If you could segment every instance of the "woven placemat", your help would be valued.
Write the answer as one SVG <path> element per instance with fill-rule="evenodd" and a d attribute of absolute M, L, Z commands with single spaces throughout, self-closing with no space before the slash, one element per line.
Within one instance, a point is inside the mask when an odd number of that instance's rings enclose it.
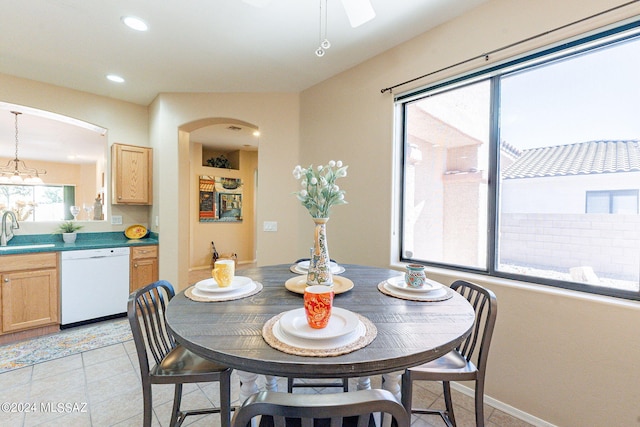
<path fill-rule="evenodd" d="M 225 295 L 223 294 L 210 297 L 201 297 L 193 294 L 194 285 L 185 290 L 185 296 L 190 299 L 194 301 L 201 302 L 218 302 L 235 300 L 245 298 L 254 295 L 258 293 L 263 289 L 263 285 L 258 282 L 254 282 L 256 285 L 255 289 L 246 293 L 243 293 L 231 295 Z"/>
<path fill-rule="evenodd" d="M 373 323 L 365 317 L 355 313 L 365 328 L 365 334 L 360 337 L 352 343 L 340 347 L 323 349 L 311 349 L 291 346 L 281 341 L 272 332 L 274 326 L 285 313 L 280 313 L 267 321 L 264 325 L 262 331 L 262 335 L 264 339 L 271 347 L 288 354 L 302 356 L 325 357 L 331 357 L 346 354 L 365 347 L 373 341 L 377 335 L 377 329 Z"/>
<path fill-rule="evenodd" d="M 383 281 L 378 284 L 378 290 L 384 294 L 390 296 L 400 299 L 406 300 L 426 302 L 434 302 L 447 300 L 453 297 L 454 292 L 451 288 L 444 286 L 443 287 L 446 291 L 445 295 L 435 296 L 429 296 L 428 293 L 424 294 L 416 293 L 415 295 L 401 294 L 392 291 L 387 289 L 385 285 L 386 281 Z"/>

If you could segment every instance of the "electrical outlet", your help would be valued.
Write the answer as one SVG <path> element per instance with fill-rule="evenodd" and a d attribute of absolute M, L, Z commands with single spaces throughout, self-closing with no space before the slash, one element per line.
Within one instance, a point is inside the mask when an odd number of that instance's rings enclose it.
<path fill-rule="evenodd" d="M 111 224 L 114 225 L 121 225 L 122 223 L 122 216 L 120 215 L 115 215 L 111 216 Z"/>
<path fill-rule="evenodd" d="M 265 221 L 263 224 L 263 231 L 270 232 L 276 232 L 278 227 L 278 223 L 275 221 Z"/>

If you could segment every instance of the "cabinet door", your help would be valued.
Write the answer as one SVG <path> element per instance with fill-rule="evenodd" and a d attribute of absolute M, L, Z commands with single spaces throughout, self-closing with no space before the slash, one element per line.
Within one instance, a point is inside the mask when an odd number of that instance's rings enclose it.
<path fill-rule="evenodd" d="M 121 144 L 112 144 L 112 177 L 114 197 L 113 202 L 117 204 L 134 204 L 149 205 L 152 201 L 152 148 L 140 147 Z"/>
<path fill-rule="evenodd" d="M 2 275 L 2 332 L 12 332 L 30 328 L 59 323 L 58 294 L 57 274 L 56 269 L 45 269 L 41 270 L 6 273 Z"/>
<path fill-rule="evenodd" d="M 130 272 L 130 292 L 134 291 L 158 280 L 159 276 L 158 271 L 158 258 L 147 258 L 145 259 L 140 259 L 132 260 Z"/>

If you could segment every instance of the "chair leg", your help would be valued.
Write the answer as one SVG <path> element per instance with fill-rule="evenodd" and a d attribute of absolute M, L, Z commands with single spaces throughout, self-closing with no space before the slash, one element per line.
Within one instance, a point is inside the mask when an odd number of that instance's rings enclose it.
<path fill-rule="evenodd" d="M 222 374 L 219 382 L 220 392 L 219 390 L 220 400 L 220 407 L 221 427 L 230 427 L 231 408 L 230 397 L 230 374 L 228 375 Z"/>
<path fill-rule="evenodd" d="M 412 383 L 410 374 L 406 371 L 402 374 L 401 385 L 401 395 L 402 403 L 406 410 L 409 415 L 411 415 L 412 397 Z"/>
<path fill-rule="evenodd" d="M 443 381 L 443 385 L 444 397 L 446 408 L 446 414 L 452 426 L 456 427 L 456 424 L 453 405 L 451 395 L 451 389 L 449 381 Z"/>
<path fill-rule="evenodd" d="M 287 380 L 287 391 L 288 393 L 292 393 L 293 392 L 293 388 L 294 378 L 288 377 Z"/>
<path fill-rule="evenodd" d="M 142 381 L 143 395 L 143 427 L 151 427 L 152 407 L 152 387 L 150 383 Z"/>
<path fill-rule="evenodd" d="M 171 427 L 177 426 L 178 417 L 179 417 L 181 401 L 182 393 L 182 384 L 176 384 L 175 387 L 173 407 L 170 424 Z"/>
<path fill-rule="evenodd" d="M 476 380 L 475 399 L 475 403 L 476 423 L 477 427 L 484 427 L 484 378 L 479 378 Z"/>
<path fill-rule="evenodd" d="M 344 378 L 342 379 L 343 385 L 343 392 L 348 392 L 349 390 L 349 382 L 348 378 Z"/>

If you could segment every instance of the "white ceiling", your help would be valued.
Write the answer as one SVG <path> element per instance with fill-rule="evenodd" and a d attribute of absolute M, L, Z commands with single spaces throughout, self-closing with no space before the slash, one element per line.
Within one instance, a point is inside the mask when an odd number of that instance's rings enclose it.
<path fill-rule="evenodd" d="M 340 1 L 327 0 L 327 37 L 332 45 L 324 57 L 318 58 L 314 53 L 319 44 L 320 20 L 320 0 L 270 0 L 265 7 L 255 7 L 242 0 L 107 0 L 0 0 L 0 73 L 12 75 L 144 105 L 148 104 L 161 92 L 299 92 L 467 11 L 487 0 L 370 0 L 377 16 L 360 27 L 352 28 Z M 0 145 L 5 148 L 7 140 L 14 141 L 12 115 L 0 109 Z M 122 24 L 121 17 L 133 14 L 149 23 L 149 32 L 135 32 Z M 29 144 L 26 126 L 40 126 L 20 117 L 20 132 L 24 134 L 25 145 Z M 110 73 L 118 74 L 127 81 L 119 84 L 108 81 L 105 76 Z M 69 137 L 64 144 L 73 145 L 73 138 Z"/>

